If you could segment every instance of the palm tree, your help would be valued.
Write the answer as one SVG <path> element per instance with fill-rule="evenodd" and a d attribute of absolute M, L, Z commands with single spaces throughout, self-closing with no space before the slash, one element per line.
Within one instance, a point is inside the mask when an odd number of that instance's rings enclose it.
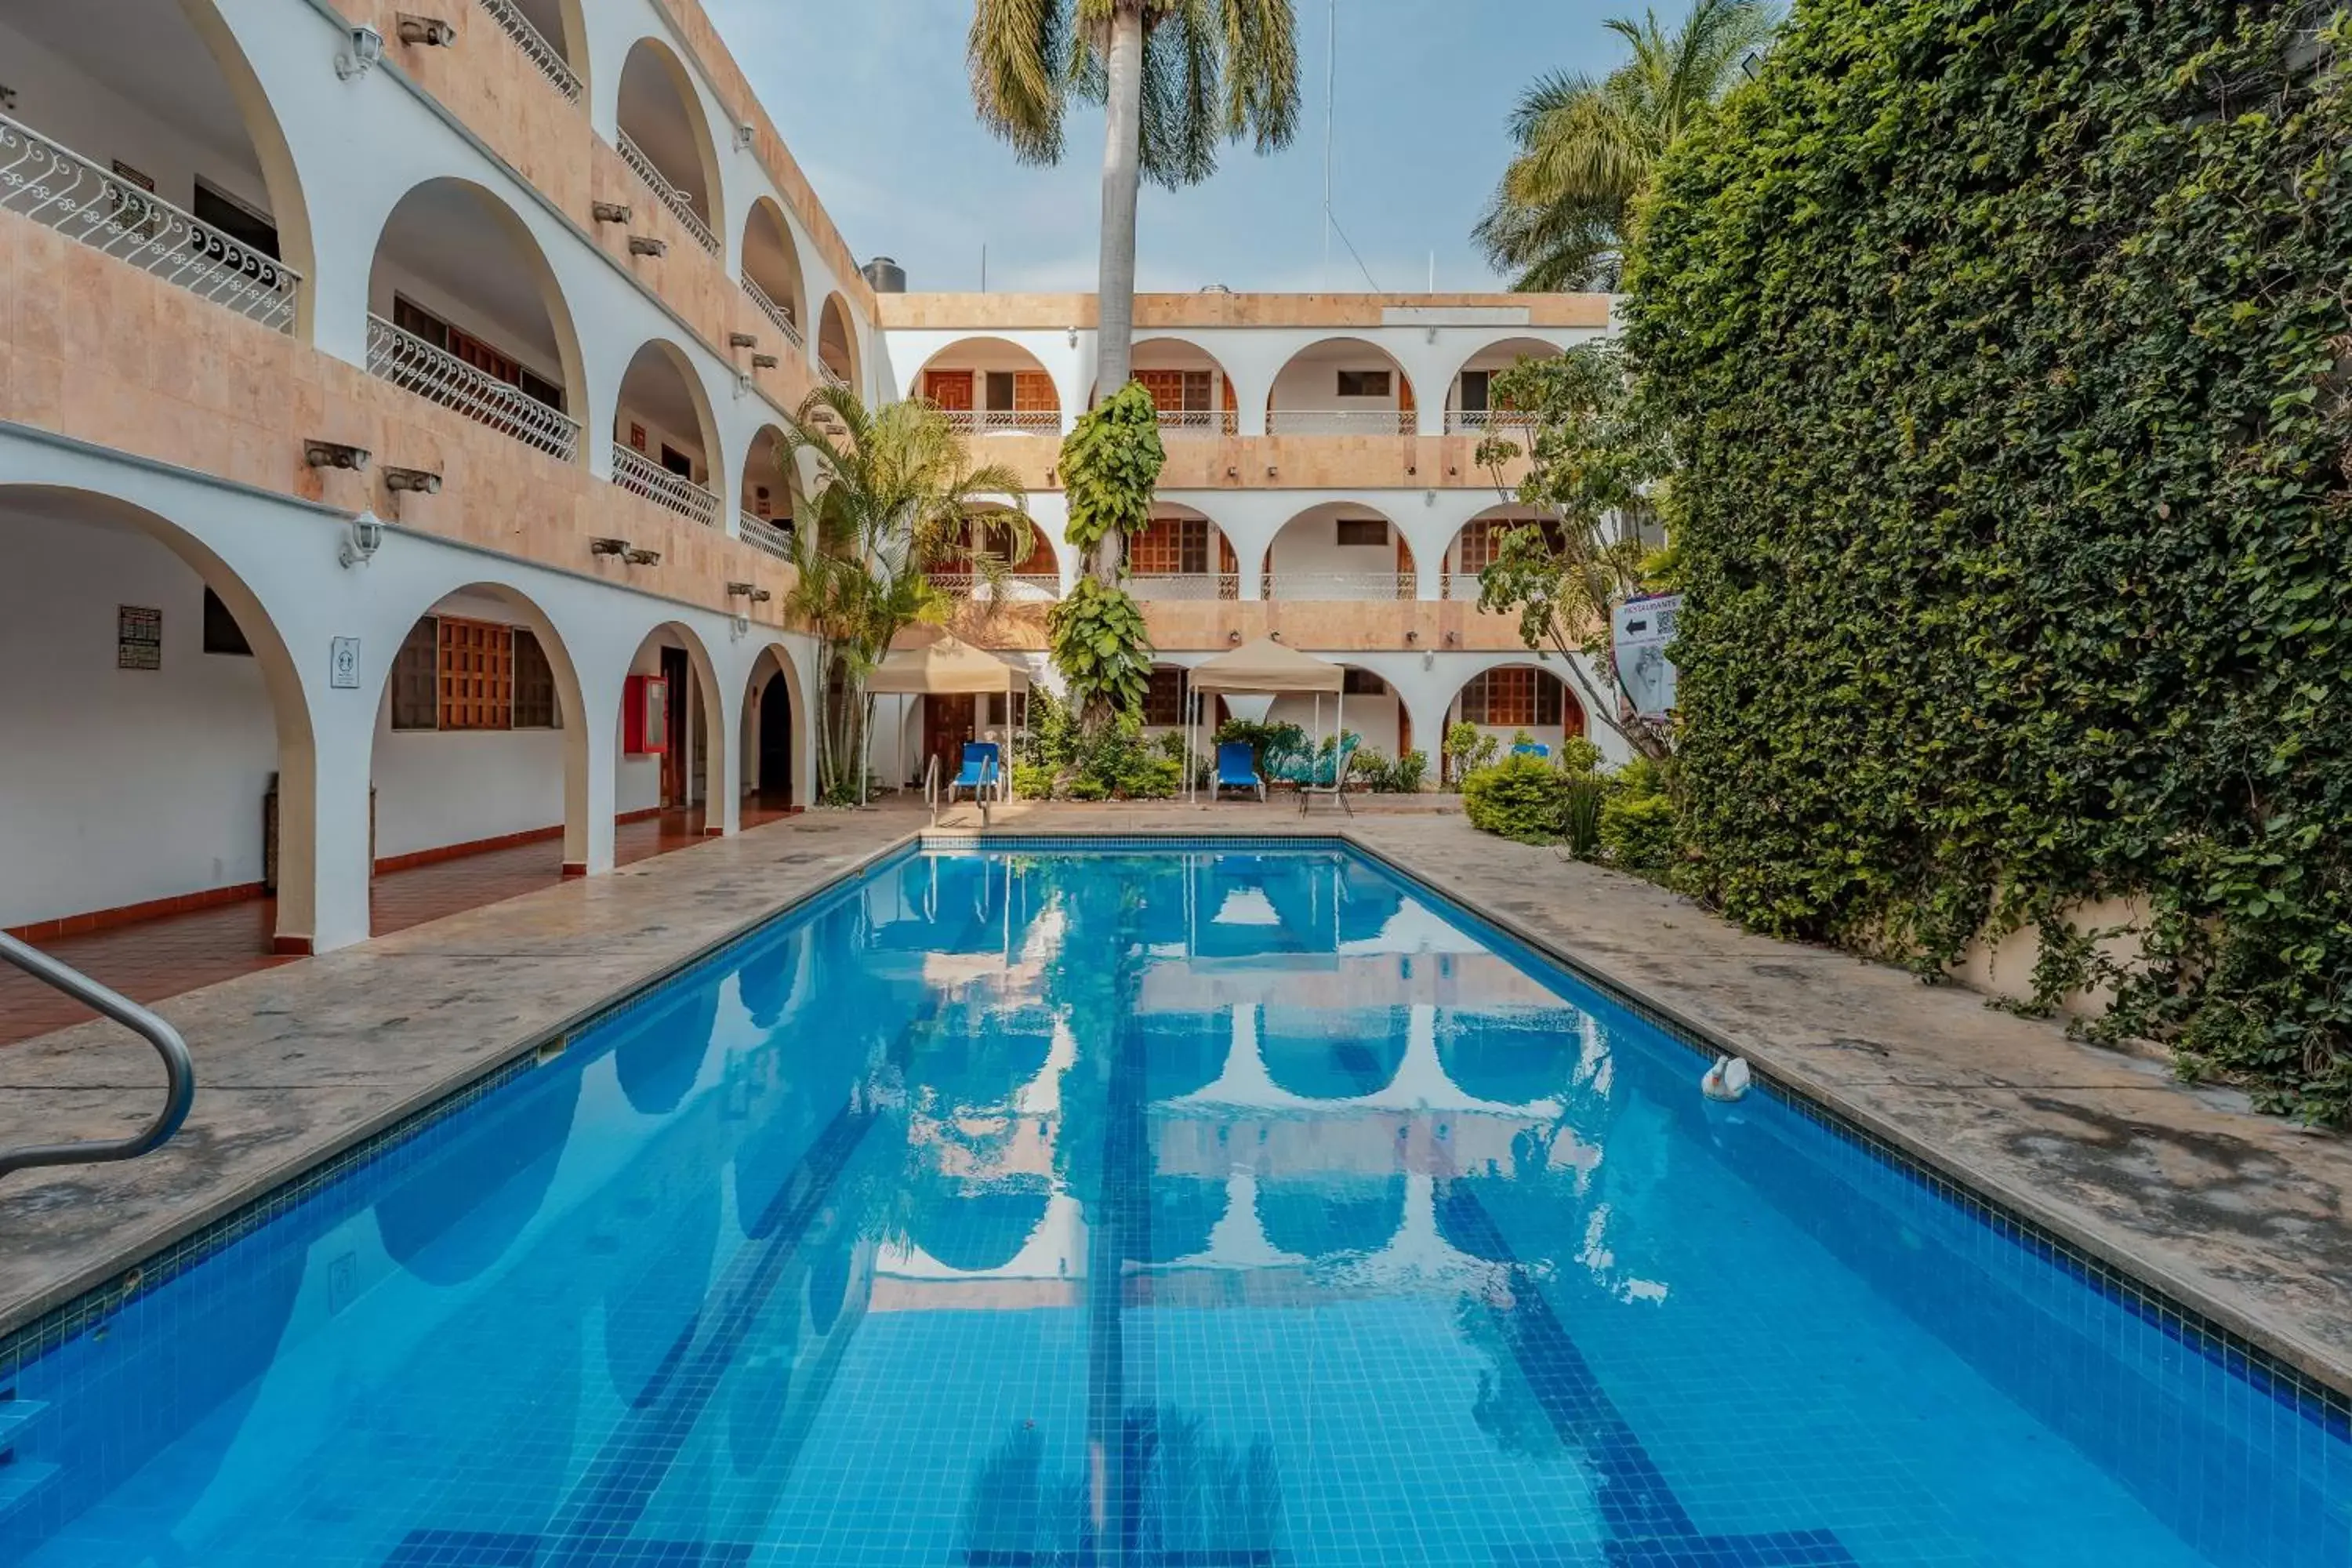
<path fill-rule="evenodd" d="M 1568 73 L 1547 74 L 1525 90 L 1509 123 L 1518 149 L 1473 235 L 1493 266 L 1514 274 L 1516 289 L 1538 291 L 1613 285 L 1630 233 L 1634 202 L 1664 152 L 1735 83 L 1745 62 L 1767 44 L 1778 22 L 1763 0 L 1696 0 L 1678 27 L 1667 32 L 1653 11 L 1605 24 L 1632 45 L 1632 58 L 1601 79 Z"/>
<path fill-rule="evenodd" d="M 967 53 L 979 117 L 1025 162 L 1054 164 L 1063 156 L 1065 121 L 1071 98 L 1106 104 L 1107 119 L 1098 291 L 1098 392 L 1105 398 L 1120 391 L 1131 378 L 1137 205 L 1141 176 L 1173 190 L 1201 182 L 1214 172 L 1218 140 L 1253 138 L 1259 153 L 1276 151 L 1292 140 L 1298 110 L 1297 29 L 1291 0 L 975 0 Z M 1089 572 L 1107 584 L 1116 581 L 1123 555 L 1123 537 L 1113 530 L 1093 553 Z"/>
<path fill-rule="evenodd" d="M 908 400 L 869 410 L 848 387 L 827 384 L 816 388 L 787 421 L 781 459 L 789 479 L 804 452 L 814 460 L 813 498 L 795 510 L 792 551 L 798 577 L 784 607 L 807 626 L 817 643 L 815 693 L 820 797 L 835 805 L 856 799 L 863 778 L 863 742 L 871 706 L 864 683 L 899 632 L 917 623 L 944 620 L 949 603 L 929 576 L 944 569 L 971 574 L 1001 589 L 1012 563 L 1026 556 L 1033 542 L 1018 475 L 1003 465 L 972 466 L 964 438 L 942 411 L 924 400 Z"/>

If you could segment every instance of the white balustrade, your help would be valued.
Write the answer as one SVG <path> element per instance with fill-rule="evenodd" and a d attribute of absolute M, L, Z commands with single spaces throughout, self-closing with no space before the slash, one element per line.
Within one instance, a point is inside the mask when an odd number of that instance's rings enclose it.
<path fill-rule="evenodd" d="M 1162 410 L 1158 413 L 1158 426 L 1163 437 L 1231 436 L 1237 432 L 1237 415 L 1234 411 L 1191 410 Z"/>
<path fill-rule="evenodd" d="M 747 296 L 780 331 L 787 342 L 796 349 L 805 349 L 804 337 L 788 312 L 776 302 L 747 272 L 741 279 L 741 287 Z"/>
<path fill-rule="evenodd" d="M 369 315 L 366 365 L 371 374 L 565 462 L 573 460 L 578 452 L 579 421 L 378 316 Z"/>
<path fill-rule="evenodd" d="M 262 325 L 290 334 L 296 323 L 301 279 L 299 273 L 10 118 L 0 116 L 0 209 L 16 213 Z"/>
<path fill-rule="evenodd" d="M 744 542 L 781 560 L 791 561 L 793 557 L 792 539 L 789 530 L 768 520 L 761 519 L 748 512 L 739 512 L 739 532 Z"/>
<path fill-rule="evenodd" d="M 560 51 L 551 44 L 511 0 L 479 0 L 485 9 L 565 99 L 576 104 L 582 97 L 583 85 Z"/>
<path fill-rule="evenodd" d="M 719 514 L 719 498 L 687 478 L 668 470 L 631 447 L 615 443 L 613 451 L 613 483 L 625 490 L 654 501 L 706 526 L 717 526 Z"/>
<path fill-rule="evenodd" d="M 1327 436 L 1409 436 L 1415 433 L 1415 414 L 1395 409 L 1344 410 L 1274 409 L 1268 415 L 1268 430 L 1275 435 Z"/>
<path fill-rule="evenodd" d="M 1059 434 L 1061 427 L 1061 417 L 1058 411 L 945 410 L 950 426 L 961 431 L 976 434 Z"/>
<path fill-rule="evenodd" d="M 1037 603 L 1060 599 L 1062 587 L 1058 574 L 1014 574 L 993 584 L 975 573 L 927 573 L 927 580 L 949 597 L 1003 603 Z"/>
<path fill-rule="evenodd" d="M 616 132 L 617 148 L 624 160 L 706 251 L 717 255 L 720 249 L 718 239 L 696 212 L 688 195 L 676 187 L 625 131 Z"/>
<path fill-rule="evenodd" d="M 1446 415 L 1446 428 L 1449 434 L 1470 434 L 1506 433 L 1524 440 L 1532 425 L 1532 417 L 1524 412 L 1500 409 L 1473 410 L 1449 409 Z"/>
<path fill-rule="evenodd" d="M 1140 601 L 1232 601 L 1239 599 L 1239 575 L 1234 573 L 1192 573 L 1161 574 L 1138 573 L 1129 574 L 1126 584 L 1132 596 Z"/>
<path fill-rule="evenodd" d="M 1292 601 L 1334 600 L 1362 601 L 1409 599 L 1414 595 L 1416 579 L 1412 573 L 1315 573 L 1291 572 L 1275 574 L 1268 582 L 1267 598 Z"/>

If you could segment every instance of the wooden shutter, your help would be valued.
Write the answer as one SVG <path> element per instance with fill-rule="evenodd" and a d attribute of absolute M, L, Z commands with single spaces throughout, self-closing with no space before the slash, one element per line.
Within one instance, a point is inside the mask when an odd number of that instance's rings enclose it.
<path fill-rule="evenodd" d="M 925 396 L 942 409 L 953 412 L 969 412 L 974 408 L 974 373 L 969 370 L 957 371 L 931 371 L 925 374 Z"/>
<path fill-rule="evenodd" d="M 512 633 L 509 626 L 445 616 L 439 618 L 438 727 L 443 730 L 510 730 L 514 695 Z"/>

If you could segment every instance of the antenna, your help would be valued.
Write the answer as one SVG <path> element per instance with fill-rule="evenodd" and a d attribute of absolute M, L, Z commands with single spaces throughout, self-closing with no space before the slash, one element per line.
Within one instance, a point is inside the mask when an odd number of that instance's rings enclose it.
<path fill-rule="evenodd" d="M 1324 221 L 1322 284 L 1327 292 L 1330 289 L 1333 181 L 1333 147 L 1336 113 L 1336 75 L 1337 0 L 1329 0 L 1327 47 L 1327 119 L 1324 168 L 1323 214 Z"/>
<path fill-rule="evenodd" d="M 987 243 L 983 241 L 981 246 L 980 259 L 980 292 L 984 293 L 988 292 L 987 275 L 988 251 Z"/>

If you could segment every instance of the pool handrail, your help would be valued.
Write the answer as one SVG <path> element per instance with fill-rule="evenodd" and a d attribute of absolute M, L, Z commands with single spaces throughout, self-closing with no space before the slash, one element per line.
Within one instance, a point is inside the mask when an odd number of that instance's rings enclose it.
<path fill-rule="evenodd" d="M 26 1168 L 126 1161 L 152 1152 L 176 1134 L 192 1106 L 195 1091 L 195 1075 L 188 1047 L 176 1030 L 155 1013 L 126 998 L 71 967 L 8 935 L 0 932 L 0 959 L 130 1029 L 147 1040 L 163 1060 L 167 1075 L 166 1102 L 151 1123 L 138 1134 L 118 1141 L 92 1141 L 0 1150 L 0 1178 Z"/>

